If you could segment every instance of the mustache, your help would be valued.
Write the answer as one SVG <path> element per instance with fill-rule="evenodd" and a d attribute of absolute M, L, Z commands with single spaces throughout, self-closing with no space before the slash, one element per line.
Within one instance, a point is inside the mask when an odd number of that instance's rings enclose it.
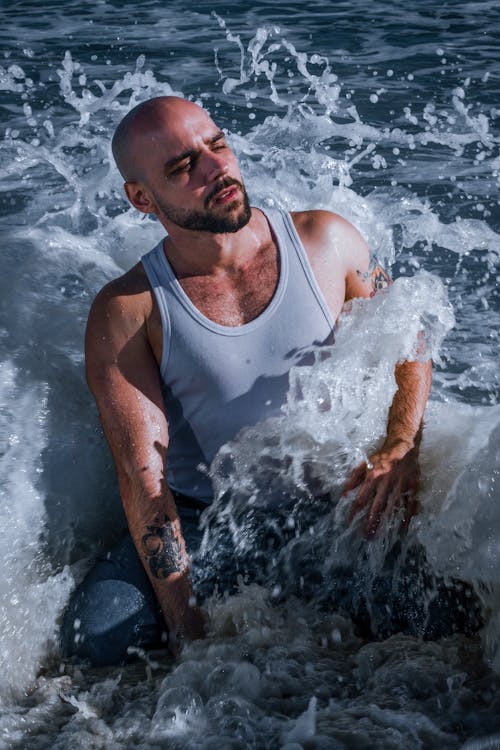
<path fill-rule="evenodd" d="M 231 186 L 237 186 L 243 194 L 245 192 L 243 184 L 239 181 L 233 178 L 226 177 L 219 179 L 212 189 L 206 197 L 204 203 L 206 209 L 209 205 L 214 196 L 222 190 Z"/>

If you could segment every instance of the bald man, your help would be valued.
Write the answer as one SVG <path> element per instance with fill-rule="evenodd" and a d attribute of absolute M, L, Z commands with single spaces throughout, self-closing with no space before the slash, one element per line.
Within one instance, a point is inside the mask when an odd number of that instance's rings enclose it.
<path fill-rule="evenodd" d="M 119 124 L 113 140 L 113 151 L 130 203 L 143 213 L 156 215 L 168 235 L 132 269 L 106 286 L 98 295 L 90 312 L 86 341 L 87 376 L 115 462 L 130 536 L 99 563 L 75 594 L 66 615 L 63 640 L 67 651 L 86 656 L 99 665 L 125 659 L 128 645 L 149 647 L 159 641 L 165 625 L 170 649 L 175 652 L 183 639 L 203 636 L 205 619 L 192 593 L 186 539 L 193 532 L 199 512 L 210 503 L 212 490 L 206 469 L 219 448 L 242 428 L 278 413 L 285 399 L 290 368 L 309 347 L 332 342 L 336 321 L 347 299 L 371 296 L 390 281 L 381 267 L 371 266 L 366 243 L 356 229 L 342 217 L 326 211 L 288 212 L 250 207 L 236 157 L 227 142 L 225 134 L 199 105 L 176 97 L 159 97 L 137 106 Z M 390 411 L 385 442 L 347 481 L 346 490 L 358 489 L 351 515 L 365 511 L 365 532 L 368 537 L 402 504 L 405 508 L 405 525 L 415 512 L 418 477 L 417 453 L 420 427 L 430 387 L 430 363 L 414 361 L 397 366 L 398 389 Z"/>

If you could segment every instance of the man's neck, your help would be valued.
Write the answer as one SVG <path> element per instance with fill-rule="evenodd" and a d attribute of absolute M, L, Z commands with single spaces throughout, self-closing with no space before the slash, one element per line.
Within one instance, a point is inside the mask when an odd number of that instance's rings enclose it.
<path fill-rule="evenodd" d="M 169 222 L 164 224 L 168 232 L 164 245 L 166 255 L 176 274 L 179 279 L 189 276 L 198 276 L 226 274 L 243 268 L 252 261 L 259 249 L 270 239 L 267 224 L 259 212 L 252 208 L 252 215 L 249 223 L 235 233 L 216 234 L 202 231 L 185 230 Z"/>

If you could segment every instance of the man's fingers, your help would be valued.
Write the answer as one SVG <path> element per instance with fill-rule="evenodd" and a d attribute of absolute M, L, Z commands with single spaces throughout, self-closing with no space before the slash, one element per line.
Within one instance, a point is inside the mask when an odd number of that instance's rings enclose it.
<path fill-rule="evenodd" d="M 364 535 L 368 538 L 373 537 L 383 525 L 401 508 L 401 529 L 405 530 L 418 509 L 418 503 L 416 495 L 419 485 L 419 469 L 414 456 L 411 452 L 396 460 L 382 452 L 371 456 L 368 460 L 354 470 L 344 486 L 343 495 L 357 488 L 357 494 L 352 504 L 349 515 L 349 523 L 362 511 L 367 511 L 364 523 Z"/>
<path fill-rule="evenodd" d="M 401 528 L 405 530 L 418 508 L 416 493 L 418 486 L 418 474 L 413 473 L 409 475 L 406 471 L 401 472 L 401 462 L 397 462 L 386 471 L 383 463 L 374 460 L 375 466 L 369 460 L 355 469 L 343 488 L 343 494 L 355 489 L 359 488 L 350 510 L 349 517 L 349 523 L 362 511 L 367 510 L 366 517 L 364 521 L 364 534 L 367 539 L 376 535 L 382 525 L 388 522 L 399 508 L 403 509 Z"/>
<path fill-rule="evenodd" d="M 366 480 L 374 479 L 386 473 L 391 469 L 390 464 L 378 455 L 374 455 L 354 469 L 350 476 L 346 481 L 342 490 L 342 496 L 353 490 Z"/>
<path fill-rule="evenodd" d="M 369 480 L 365 480 L 352 505 L 349 515 L 349 522 L 370 503 L 376 489 L 373 483 Z"/>
<path fill-rule="evenodd" d="M 408 490 L 408 497 L 406 502 L 406 506 L 403 521 L 402 519 L 401 530 L 406 531 L 412 518 L 418 513 L 419 505 L 416 490 Z"/>
<path fill-rule="evenodd" d="M 388 488 L 386 503 L 382 516 L 380 520 L 381 524 L 386 524 L 398 512 L 399 508 L 406 505 L 406 499 L 409 493 L 405 491 L 405 484 L 401 479 L 392 486 Z"/>
<path fill-rule="evenodd" d="M 384 510 L 379 520 L 379 526 L 388 523 L 393 516 L 400 511 L 401 520 L 400 531 L 406 531 L 411 520 L 418 510 L 418 502 L 415 485 L 405 489 L 406 485 L 399 483 L 389 494 Z"/>
<path fill-rule="evenodd" d="M 418 510 L 418 499 L 417 494 L 419 487 L 419 479 L 417 474 L 409 477 L 405 477 L 405 481 L 400 480 L 395 490 L 394 510 L 402 508 L 401 530 L 406 531 L 411 520 Z"/>
<path fill-rule="evenodd" d="M 384 476 L 379 478 L 376 484 L 376 492 L 372 502 L 365 522 L 364 533 L 367 538 L 374 536 L 380 525 L 383 516 L 384 516 L 391 498 L 390 486 L 391 482 L 389 477 Z"/>
<path fill-rule="evenodd" d="M 360 485 L 366 476 L 367 472 L 367 467 L 366 463 L 363 463 L 354 470 L 349 478 L 345 483 L 342 490 L 342 496 L 353 490 Z"/>

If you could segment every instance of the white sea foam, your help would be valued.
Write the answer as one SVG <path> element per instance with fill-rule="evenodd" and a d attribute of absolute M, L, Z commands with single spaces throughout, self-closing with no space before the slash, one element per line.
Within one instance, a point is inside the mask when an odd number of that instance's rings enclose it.
<path fill-rule="evenodd" d="M 1 404 L 2 468 L 0 486 L 1 507 L 0 548 L 2 555 L 2 576 L 0 586 L 0 652 L 1 666 L 0 699 L 8 699 L 11 691 L 17 692 L 32 682 L 49 649 L 53 650 L 57 642 L 57 618 L 66 601 L 72 585 L 72 577 L 67 570 L 53 577 L 43 554 L 42 534 L 45 515 L 43 501 L 38 485 L 41 468 L 41 455 L 46 445 L 46 385 L 42 384 L 23 393 L 18 381 L 18 374 L 12 363 L 2 362 L 0 368 Z"/>

